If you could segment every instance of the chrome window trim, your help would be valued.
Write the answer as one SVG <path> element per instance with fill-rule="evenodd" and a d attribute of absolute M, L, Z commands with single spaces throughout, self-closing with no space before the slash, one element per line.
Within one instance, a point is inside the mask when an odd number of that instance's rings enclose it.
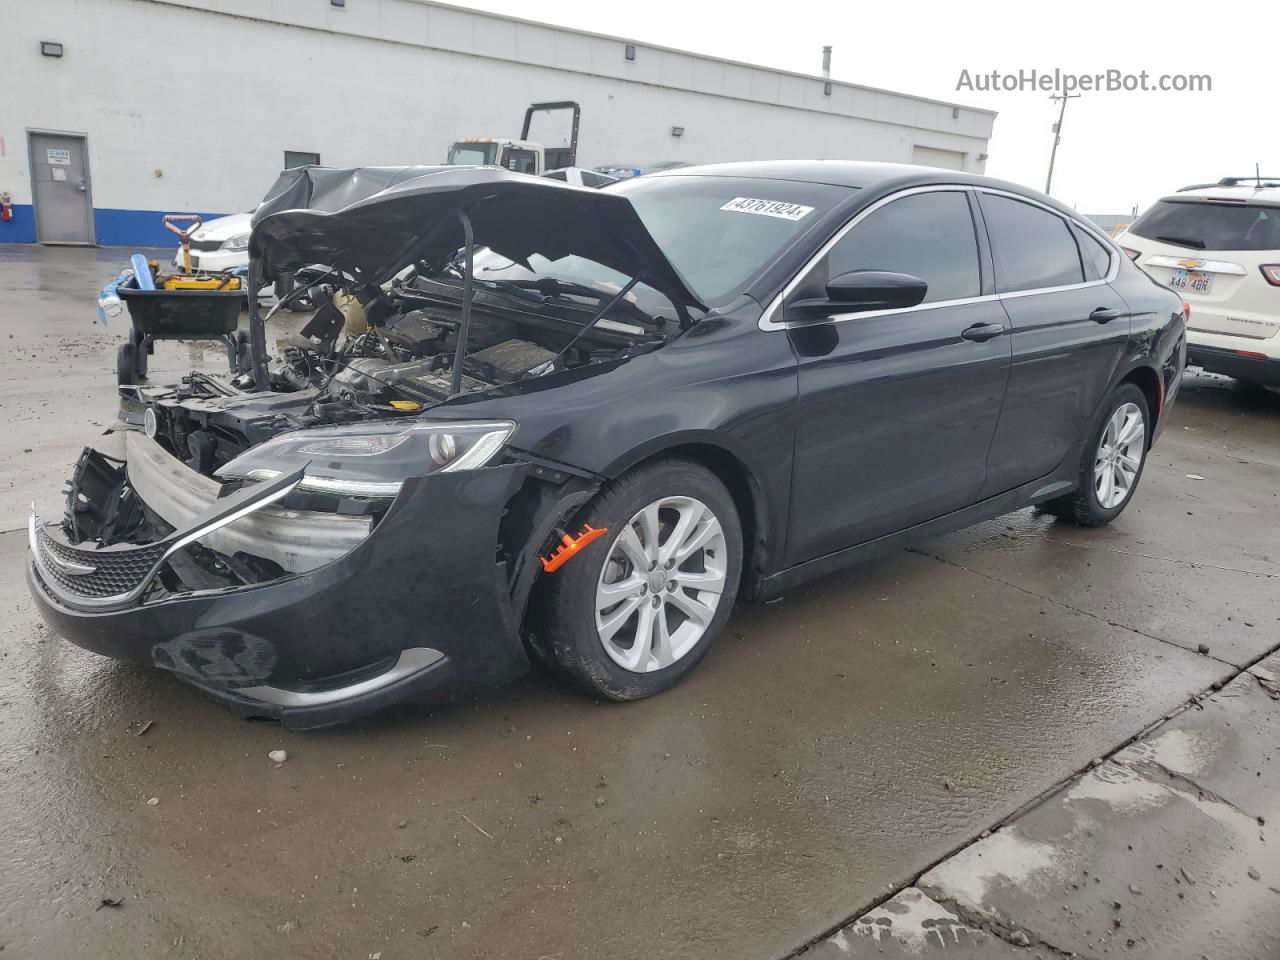
<path fill-rule="evenodd" d="M 870 311 L 856 311 L 831 315 L 829 322 L 920 312 L 939 308 L 1089 288 L 1114 282 L 1120 269 L 1120 250 L 1111 239 L 1083 220 L 1068 217 L 1051 206 L 1013 192 L 978 185 L 956 184 L 931 184 L 902 190 L 882 198 L 860 212 L 842 227 L 798 270 L 796 274 L 770 302 L 757 323 L 760 330 L 768 332 L 788 330 L 789 326 L 784 320 L 773 319 L 781 310 L 785 300 L 803 280 L 844 236 L 870 214 L 894 201 L 917 194 L 936 192 L 986 193 L 1006 197 L 1032 205 L 1079 227 L 1101 242 L 1111 255 L 1110 268 L 1106 277 L 1077 283 L 925 303 L 910 307 Z"/>

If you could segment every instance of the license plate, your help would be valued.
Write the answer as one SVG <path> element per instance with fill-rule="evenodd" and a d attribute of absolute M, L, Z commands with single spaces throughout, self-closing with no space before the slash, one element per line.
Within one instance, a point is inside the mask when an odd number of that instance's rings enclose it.
<path fill-rule="evenodd" d="M 1171 286 L 1175 289 L 1186 290 L 1200 294 L 1207 294 L 1210 290 L 1213 279 L 1213 274 L 1204 272 L 1179 269 L 1173 272 Z"/>

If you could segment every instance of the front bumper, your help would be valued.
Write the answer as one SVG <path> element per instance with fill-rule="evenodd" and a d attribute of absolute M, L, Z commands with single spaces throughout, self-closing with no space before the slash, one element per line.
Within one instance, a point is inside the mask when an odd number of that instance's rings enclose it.
<path fill-rule="evenodd" d="M 500 684 L 529 668 L 503 566 L 497 559 L 498 529 L 504 507 L 526 478 L 528 466 L 514 464 L 408 480 L 381 522 L 355 548 L 325 565 L 263 584 L 189 593 L 152 602 L 133 602 L 108 609 L 67 599 L 32 557 L 27 567 L 28 582 L 43 619 L 61 636 L 92 652 L 170 670 L 246 716 L 274 719 L 293 727 L 321 726 L 344 721 L 407 697 L 434 691 L 450 697 L 469 686 Z"/>
<path fill-rule="evenodd" d="M 230 251 L 221 249 L 209 251 L 204 251 L 192 249 L 190 252 L 191 264 L 193 271 L 219 272 L 243 268 L 247 268 L 249 261 L 248 250 Z M 173 266 L 180 268 L 184 265 L 181 245 L 174 251 Z"/>

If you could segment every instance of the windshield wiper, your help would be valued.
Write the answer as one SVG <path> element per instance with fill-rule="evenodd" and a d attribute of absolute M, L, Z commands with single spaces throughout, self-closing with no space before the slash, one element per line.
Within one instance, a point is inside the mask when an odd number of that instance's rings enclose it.
<path fill-rule="evenodd" d="M 1195 249 L 1205 249 L 1206 245 L 1203 241 L 1194 239 L 1171 236 L 1157 235 L 1156 240 Z"/>
<path fill-rule="evenodd" d="M 524 297 L 529 293 L 541 294 L 539 302 L 547 302 L 557 297 L 565 295 L 588 297 L 598 302 L 611 301 L 610 305 L 647 324 L 653 324 L 654 318 L 636 304 L 614 292 L 603 290 L 587 284 L 547 276 L 531 280 L 521 279 L 483 279 L 475 282 L 501 288 L 512 288 L 511 293 Z M 624 289 L 628 293 L 636 283 L 630 282 Z"/>

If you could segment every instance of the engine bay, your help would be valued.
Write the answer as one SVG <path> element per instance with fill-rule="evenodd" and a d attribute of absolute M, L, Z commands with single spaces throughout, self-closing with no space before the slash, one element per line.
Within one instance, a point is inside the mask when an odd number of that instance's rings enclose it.
<path fill-rule="evenodd" d="M 317 310 L 298 332 L 276 337 L 268 364 L 269 390 L 258 389 L 251 373 L 230 377 L 193 373 L 174 386 L 139 386 L 125 403 L 127 419 L 140 420 L 147 433 L 195 471 L 208 475 L 249 448 L 283 432 L 314 426 L 411 416 L 461 396 L 502 389 L 526 380 L 655 349 L 681 328 L 677 320 L 643 310 L 629 289 L 548 278 L 476 281 L 465 336 L 462 321 L 462 275 L 452 264 L 435 270 L 419 264 L 380 288 L 317 267 L 298 272 L 294 294 L 304 293 Z"/>

